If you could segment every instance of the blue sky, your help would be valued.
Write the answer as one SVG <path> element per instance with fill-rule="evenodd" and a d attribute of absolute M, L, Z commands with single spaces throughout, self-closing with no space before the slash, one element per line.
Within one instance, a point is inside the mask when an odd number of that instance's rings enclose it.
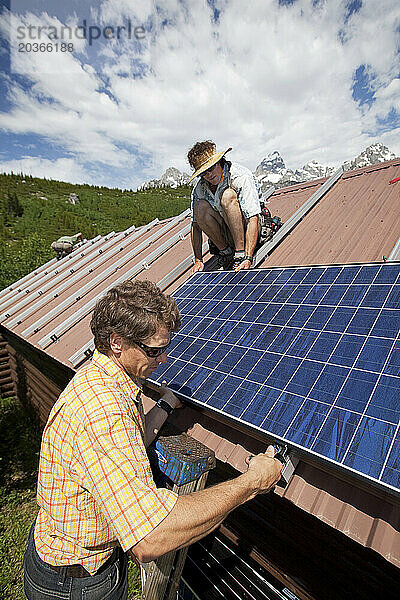
<path fill-rule="evenodd" d="M 169 165 L 190 173 L 185 157 L 188 148 L 197 140 L 212 139 L 221 147 L 233 146 L 232 158 L 254 169 L 266 155 L 278 149 L 289 168 L 296 168 L 313 159 L 335 166 L 358 155 L 367 145 L 380 140 L 399 156 L 400 148 L 399 10 L 397 0 L 250 0 L 139 0 L 1 0 L 0 23 L 0 171 L 16 171 L 63 180 L 134 189 L 144 181 L 161 175 Z M 61 41 L 73 44 L 62 53 Z M 43 46 L 35 53 L 34 44 Z"/>

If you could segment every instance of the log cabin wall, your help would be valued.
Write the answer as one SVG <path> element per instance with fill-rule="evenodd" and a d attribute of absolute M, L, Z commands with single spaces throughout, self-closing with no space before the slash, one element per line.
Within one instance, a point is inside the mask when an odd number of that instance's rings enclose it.
<path fill-rule="evenodd" d="M 4 336 L 0 334 L 0 395 L 4 398 L 11 397 L 16 395 L 16 390 L 15 383 L 12 376 L 12 372 L 10 364 L 10 358 L 8 346 L 7 341 Z"/>

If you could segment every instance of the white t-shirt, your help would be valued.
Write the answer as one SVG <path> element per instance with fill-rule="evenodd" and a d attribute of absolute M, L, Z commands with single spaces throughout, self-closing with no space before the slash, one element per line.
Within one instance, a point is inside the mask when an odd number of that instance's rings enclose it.
<path fill-rule="evenodd" d="M 208 184 L 202 177 L 192 189 L 191 200 L 191 208 L 192 222 L 195 222 L 194 213 L 194 209 L 195 205 L 200 199 L 204 199 L 208 201 L 212 208 L 218 212 L 222 217 L 221 199 L 223 192 L 228 188 L 232 188 L 237 194 L 239 203 L 243 216 L 247 219 L 260 213 L 261 209 L 260 203 L 263 199 L 262 193 L 259 184 L 252 172 L 247 168 L 237 163 L 226 161 L 224 168 L 222 181 L 218 185 L 214 194 L 212 193 Z"/>

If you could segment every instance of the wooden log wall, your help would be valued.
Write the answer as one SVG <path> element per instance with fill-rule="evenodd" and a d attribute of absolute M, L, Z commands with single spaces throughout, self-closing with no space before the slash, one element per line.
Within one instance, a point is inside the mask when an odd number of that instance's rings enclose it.
<path fill-rule="evenodd" d="M 14 396 L 16 395 L 16 390 L 15 383 L 12 376 L 12 372 L 10 364 L 10 360 L 9 349 L 6 339 L 0 334 L 0 395 L 4 398 Z"/>
<path fill-rule="evenodd" d="M 14 349 L 13 347 L 9 346 L 10 365 L 18 396 L 22 402 L 28 404 L 42 427 L 45 425 L 50 411 L 62 390 L 42 373 L 25 357 Z"/>

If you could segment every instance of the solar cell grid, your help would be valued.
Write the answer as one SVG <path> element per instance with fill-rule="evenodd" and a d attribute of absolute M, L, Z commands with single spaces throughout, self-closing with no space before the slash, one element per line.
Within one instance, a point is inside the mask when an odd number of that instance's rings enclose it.
<path fill-rule="evenodd" d="M 167 380 L 171 388 L 194 401 L 248 425 L 366 476 L 385 486 L 398 489 L 400 485 L 400 393 L 400 264 L 392 263 L 318 267 L 276 268 L 254 271 L 197 273 L 174 294 L 182 314 L 182 327 L 173 340 L 168 362 L 156 372 L 156 381 Z"/>

